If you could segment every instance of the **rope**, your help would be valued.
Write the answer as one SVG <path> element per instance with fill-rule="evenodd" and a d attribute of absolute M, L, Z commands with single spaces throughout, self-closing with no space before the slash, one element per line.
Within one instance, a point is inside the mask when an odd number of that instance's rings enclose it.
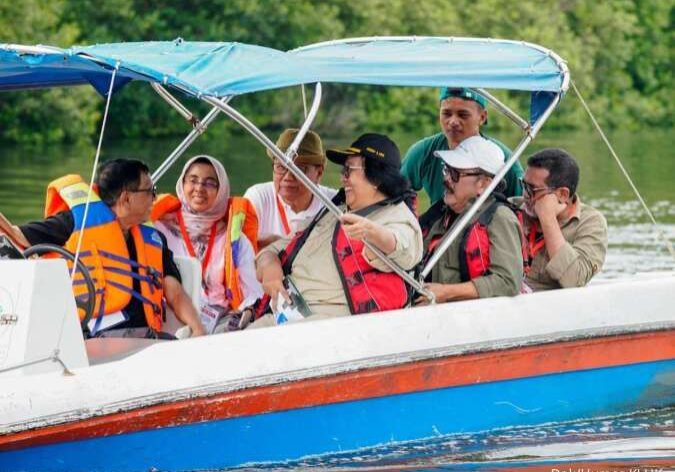
<path fill-rule="evenodd" d="M 95 178 L 96 172 L 98 165 L 104 132 L 106 125 L 114 82 L 119 65 L 118 63 L 112 72 L 110 84 L 106 100 L 106 104 L 98 143 L 89 186 L 83 217 L 83 224 L 86 222 L 91 199 L 93 183 Z M 79 258 L 82 241 L 84 235 L 84 231 L 80 231 L 74 256 L 73 267 L 71 273 L 71 280 L 74 280 L 75 275 L 77 268 L 77 263 Z M 67 313 L 63 314 L 58 339 L 56 344 L 55 351 L 58 361 L 58 346 L 60 346 L 64 329 L 64 325 Z"/>
<path fill-rule="evenodd" d="M 675 251 L 672 245 L 658 224 L 653 214 L 647 205 L 619 158 L 591 111 L 584 99 L 575 85 L 574 81 L 570 81 L 573 88 L 582 105 L 584 108 L 619 167 L 642 206 L 644 210 L 651 222 L 657 234 L 663 241 L 670 255 L 675 259 Z"/>

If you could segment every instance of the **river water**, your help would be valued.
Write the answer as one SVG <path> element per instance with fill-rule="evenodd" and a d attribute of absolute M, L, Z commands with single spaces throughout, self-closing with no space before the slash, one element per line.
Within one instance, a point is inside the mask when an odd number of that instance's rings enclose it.
<path fill-rule="evenodd" d="M 446 470 L 535 470 L 581 472 L 675 470 L 675 409 L 637 413 L 624 417 L 466 435 L 445 436 L 423 441 L 265 467 L 269 470 Z M 662 238 L 675 244 L 675 162 L 673 137 L 669 130 L 613 133 L 610 137 L 625 166 L 659 223 L 656 227 L 650 223 L 612 158 L 596 134 L 589 132 L 548 132 L 544 129 L 525 155 L 544 147 L 561 146 L 577 157 L 581 168 L 580 193 L 582 200 L 601 210 L 609 222 L 609 249 L 604 269 L 596 279 L 628 277 L 636 272 L 675 271 L 675 260 L 668 253 Z M 94 146 L 69 147 L 57 146 L 41 149 L 3 146 L 0 151 L 4 168 L 0 176 L 0 211 L 17 224 L 41 217 L 46 184 L 52 179 L 68 173 L 81 173 L 88 181 L 94 157 Z M 242 194 L 249 185 L 271 179 L 271 166 L 260 145 L 249 136 L 228 136 L 197 141 L 187 154 L 208 153 L 222 160 L 228 170 L 233 194 Z M 102 158 L 127 157 L 142 158 L 154 169 L 181 140 L 177 138 L 161 140 L 113 141 L 104 143 Z M 182 164 L 177 164 L 158 183 L 161 191 L 172 191 Z M 337 186 L 339 182 L 337 168 L 329 164 L 323 184 Z M 393 137 L 404 151 L 415 140 L 414 136 L 393 133 Z M 329 146 L 347 146 L 351 140 L 343 137 L 327 137 L 324 142 Z M 516 144 L 516 136 L 496 134 L 499 139 L 512 146 Z"/>
<path fill-rule="evenodd" d="M 659 234 L 673 242 L 675 238 L 675 161 L 673 136 L 668 130 L 614 133 L 610 137 L 622 161 L 659 223 L 656 228 L 650 223 L 635 196 L 599 137 L 590 131 L 569 133 L 549 132 L 545 128 L 525 154 L 545 147 L 556 146 L 565 148 L 578 158 L 581 169 L 580 193 L 582 200 L 601 210 L 608 219 L 610 245 L 604 270 L 597 278 L 617 278 L 637 272 L 675 270 L 675 260 L 669 255 Z M 36 149 L 3 146 L 1 151 L 4 170 L 0 175 L 0 211 L 17 224 L 41 217 L 46 185 L 50 180 L 67 173 L 81 173 L 88 181 L 95 153 L 93 146 L 71 147 L 58 146 Z M 260 145 L 250 136 L 209 137 L 205 140 L 198 140 L 186 154 L 208 153 L 222 160 L 229 174 L 233 194 L 242 194 L 251 184 L 271 179 L 271 166 Z M 104 142 L 101 158 L 132 157 L 143 159 L 153 168 L 159 165 L 179 142 L 180 138 L 171 139 Z M 176 179 L 185 160 L 181 159 L 158 183 L 160 191 L 173 191 Z M 339 186 L 337 167 L 329 163 L 324 180 L 326 185 Z M 392 133 L 393 137 L 404 151 L 415 140 L 414 136 Z M 324 139 L 327 146 L 345 146 L 351 143 L 349 138 L 329 137 Z M 513 147 L 517 142 L 517 136 L 497 134 L 498 138 Z M 423 194 L 420 203 L 426 205 Z"/>

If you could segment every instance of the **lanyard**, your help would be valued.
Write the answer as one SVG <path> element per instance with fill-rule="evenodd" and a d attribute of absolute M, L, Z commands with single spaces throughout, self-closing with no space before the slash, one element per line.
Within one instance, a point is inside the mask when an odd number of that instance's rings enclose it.
<path fill-rule="evenodd" d="M 539 227 L 537 223 L 533 221 L 530 225 L 529 238 L 529 256 L 530 260 L 534 258 L 539 251 L 545 246 L 545 241 L 542 233 L 539 239 L 537 239 L 537 234 Z"/>
<path fill-rule="evenodd" d="M 206 272 L 214 244 L 216 232 L 216 223 L 214 223 L 211 228 L 206 252 L 202 261 L 202 277 L 205 278 Z M 197 257 L 185 226 L 184 220 L 180 209 L 177 213 L 177 217 L 182 235 L 187 249 L 191 257 Z"/>
<path fill-rule="evenodd" d="M 275 193 L 277 207 L 281 220 L 286 235 L 290 235 L 291 231 L 287 218 L 286 213 L 280 198 L 277 193 L 276 195 Z"/>

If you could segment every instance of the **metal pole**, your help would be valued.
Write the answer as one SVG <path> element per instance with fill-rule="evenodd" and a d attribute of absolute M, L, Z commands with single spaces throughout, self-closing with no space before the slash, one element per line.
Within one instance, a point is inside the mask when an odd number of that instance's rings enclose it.
<path fill-rule="evenodd" d="M 150 85 L 163 99 L 189 122 L 195 127 L 199 124 L 198 118 L 183 105 L 172 95 L 164 88 L 160 84 L 155 82 L 151 82 Z"/>
<path fill-rule="evenodd" d="M 306 98 L 305 85 L 303 84 L 301 84 L 301 89 L 303 106 L 304 116 L 306 120 L 307 118 L 307 105 Z"/>
<path fill-rule="evenodd" d="M 272 152 L 279 161 L 323 203 L 329 212 L 339 218 L 343 213 L 332 201 L 321 192 L 317 185 L 312 182 L 294 163 L 290 158 L 286 155 L 261 131 L 252 123 L 235 109 L 213 97 L 204 96 L 202 99 L 220 109 L 231 118 L 241 125 L 268 149 Z M 435 299 L 434 295 L 429 291 L 418 281 L 365 239 L 363 244 L 388 266 L 394 272 L 401 277 L 417 291 L 425 296 L 433 303 Z M 320 102 L 321 92 L 320 84 L 317 85 L 314 102 L 307 119 L 301 129 L 296 140 L 301 140 L 304 135 L 301 131 L 308 129 L 311 124 L 310 120 L 316 116 L 315 105 Z"/>
<path fill-rule="evenodd" d="M 297 150 L 303 139 L 317 115 L 322 95 L 322 88 L 321 83 L 316 83 L 314 98 L 308 114 L 305 107 L 305 120 L 298 133 L 287 150 L 286 153 L 287 160 L 294 161 L 294 159 L 297 154 Z M 304 84 L 303 86 L 303 101 L 304 99 Z"/>
<path fill-rule="evenodd" d="M 526 131 L 530 128 L 530 124 L 526 120 L 521 117 L 514 111 L 483 88 L 476 88 L 475 91 L 484 97 L 503 114 L 513 121 L 517 125 L 523 130 Z"/>
<path fill-rule="evenodd" d="M 151 177 L 153 184 L 157 182 L 175 162 L 197 138 L 198 136 L 202 134 L 221 111 L 218 107 L 214 106 L 209 112 L 187 136 L 179 145 L 154 172 Z M 231 98 L 232 96 L 222 99 L 223 104 L 226 104 Z"/>
<path fill-rule="evenodd" d="M 536 123 L 532 126 L 523 139 L 516 148 L 511 156 L 500 170 L 495 176 L 490 184 L 469 209 L 452 227 L 450 231 L 445 235 L 423 269 L 419 276 L 422 281 L 428 276 L 434 266 L 452 243 L 462 232 L 483 203 L 487 200 L 499 183 L 536 135 L 557 105 L 562 97 L 559 93 Z"/>

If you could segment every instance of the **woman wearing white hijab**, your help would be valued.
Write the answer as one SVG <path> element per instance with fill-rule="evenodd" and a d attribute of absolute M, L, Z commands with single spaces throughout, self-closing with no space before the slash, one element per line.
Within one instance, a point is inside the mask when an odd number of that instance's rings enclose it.
<path fill-rule="evenodd" d="M 170 248 L 175 255 L 196 257 L 202 264 L 201 318 L 208 332 L 213 332 L 217 322 L 227 312 L 242 309 L 249 306 L 262 295 L 262 289 L 256 278 L 254 262 L 257 245 L 257 219 L 252 204 L 242 197 L 230 197 L 229 179 L 221 162 L 207 155 L 199 155 L 190 159 L 185 165 L 176 185 L 177 198 L 171 195 L 161 195 L 153 207 L 152 218 L 157 228 L 165 234 Z"/>

